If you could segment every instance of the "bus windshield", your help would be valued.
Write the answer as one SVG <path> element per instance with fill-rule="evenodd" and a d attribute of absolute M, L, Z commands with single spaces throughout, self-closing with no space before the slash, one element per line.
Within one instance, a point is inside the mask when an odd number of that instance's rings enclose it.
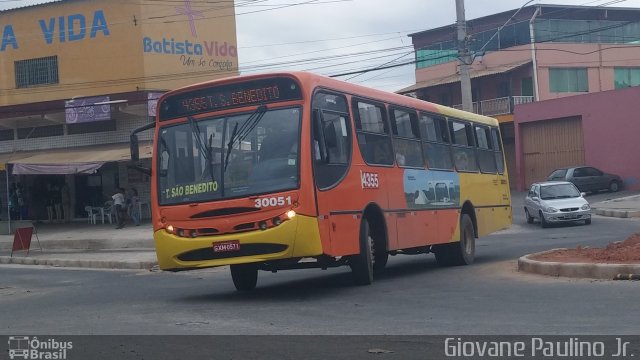
<path fill-rule="evenodd" d="M 294 189 L 299 187 L 299 148 L 301 107 L 270 109 L 259 107 L 255 112 L 195 120 L 191 117 L 187 122 L 160 128 L 158 143 L 158 188 L 160 205 L 168 205 L 225 199 Z"/>

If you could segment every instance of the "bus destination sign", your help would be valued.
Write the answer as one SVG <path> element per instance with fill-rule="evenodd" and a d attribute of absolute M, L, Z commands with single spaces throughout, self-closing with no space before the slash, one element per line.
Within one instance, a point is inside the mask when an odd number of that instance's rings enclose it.
<path fill-rule="evenodd" d="M 269 103 L 302 99 L 302 94 L 299 86 L 292 78 L 279 77 L 268 79 L 263 79 L 247 82 L 218 86 L 213 86 L 167 97 L 158 105 L 160 122 L 180 117 L 190 116 L 207 112 L 253 105 L 259 105 Z"/>

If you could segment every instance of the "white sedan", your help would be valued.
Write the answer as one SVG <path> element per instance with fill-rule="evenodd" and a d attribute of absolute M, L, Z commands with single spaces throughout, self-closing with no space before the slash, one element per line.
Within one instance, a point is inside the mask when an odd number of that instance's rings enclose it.
<path fill-rule="evenodd" d="M 580 192 L 572 183 L 561 181 L 549 181 L 532 184 L 524 203 L 526 217 L 529 224 L 533 223 L 534 219 L 538 219 L 543 227 L 547 227 L 551 224 L 568 222 L 583 221 L 587 225 L 591 224 L 591 209 L 588 202 L 584 197 L 585 194 Z"/>

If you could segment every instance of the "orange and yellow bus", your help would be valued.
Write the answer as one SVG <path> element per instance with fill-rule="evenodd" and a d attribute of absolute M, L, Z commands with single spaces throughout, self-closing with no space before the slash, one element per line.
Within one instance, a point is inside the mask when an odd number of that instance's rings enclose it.
<path fill-rule="evenodd" d="M 357 284 L 371 284 L 375 272 L 384 268 L 389 255 L 434 253 L 439 265 L 464 265 L 474 262 L 475 238 L 509 226 L 511 222 L 510 195 L 498 123 L 495 119 L 457 110 L 401 95 L 376 90 L 305 72 L 284 72 L 264 75 L 240 76 L 197 84 L 168 92 L 158 101 L 156 122 L 132 132 L 132 159 L 137 160 L 137 132 L 154 128 L 154 149 L 152 161 L 152 209 L 155 245 L 160 269 L 173 271 L 229 265 L 235 287 L 239 290 L 250 290 L 256 287 L 258 270 L 272 271 L 314 267 L 323 268 L 350 265 Z"/>

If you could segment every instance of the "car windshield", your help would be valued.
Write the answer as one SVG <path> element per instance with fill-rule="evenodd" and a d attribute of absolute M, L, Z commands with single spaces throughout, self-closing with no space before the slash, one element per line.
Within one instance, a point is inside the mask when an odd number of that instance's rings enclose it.
<path fill-rule="evenodd" d="M 158 144 L 158 186 L 160 205 L 167 205 L 191 202 L 200 202 L 294 189 L 299 186 L 299 129 L 301 109 L 297 107 L 269 110 L 262 107 L 252 113 L 198 120 L 191 119 L 187 122 L 161 128 Z"/>
<path fill-rule="evenodd" d="M 570 184 L 559 184 L 553 185 L 542 186 L 540 191 L 540 195 L 541 199 L 546 200 L 552 199 L 567 198 L 571 198 L 580 197 L 581 195 L 574 185 Z"/>

